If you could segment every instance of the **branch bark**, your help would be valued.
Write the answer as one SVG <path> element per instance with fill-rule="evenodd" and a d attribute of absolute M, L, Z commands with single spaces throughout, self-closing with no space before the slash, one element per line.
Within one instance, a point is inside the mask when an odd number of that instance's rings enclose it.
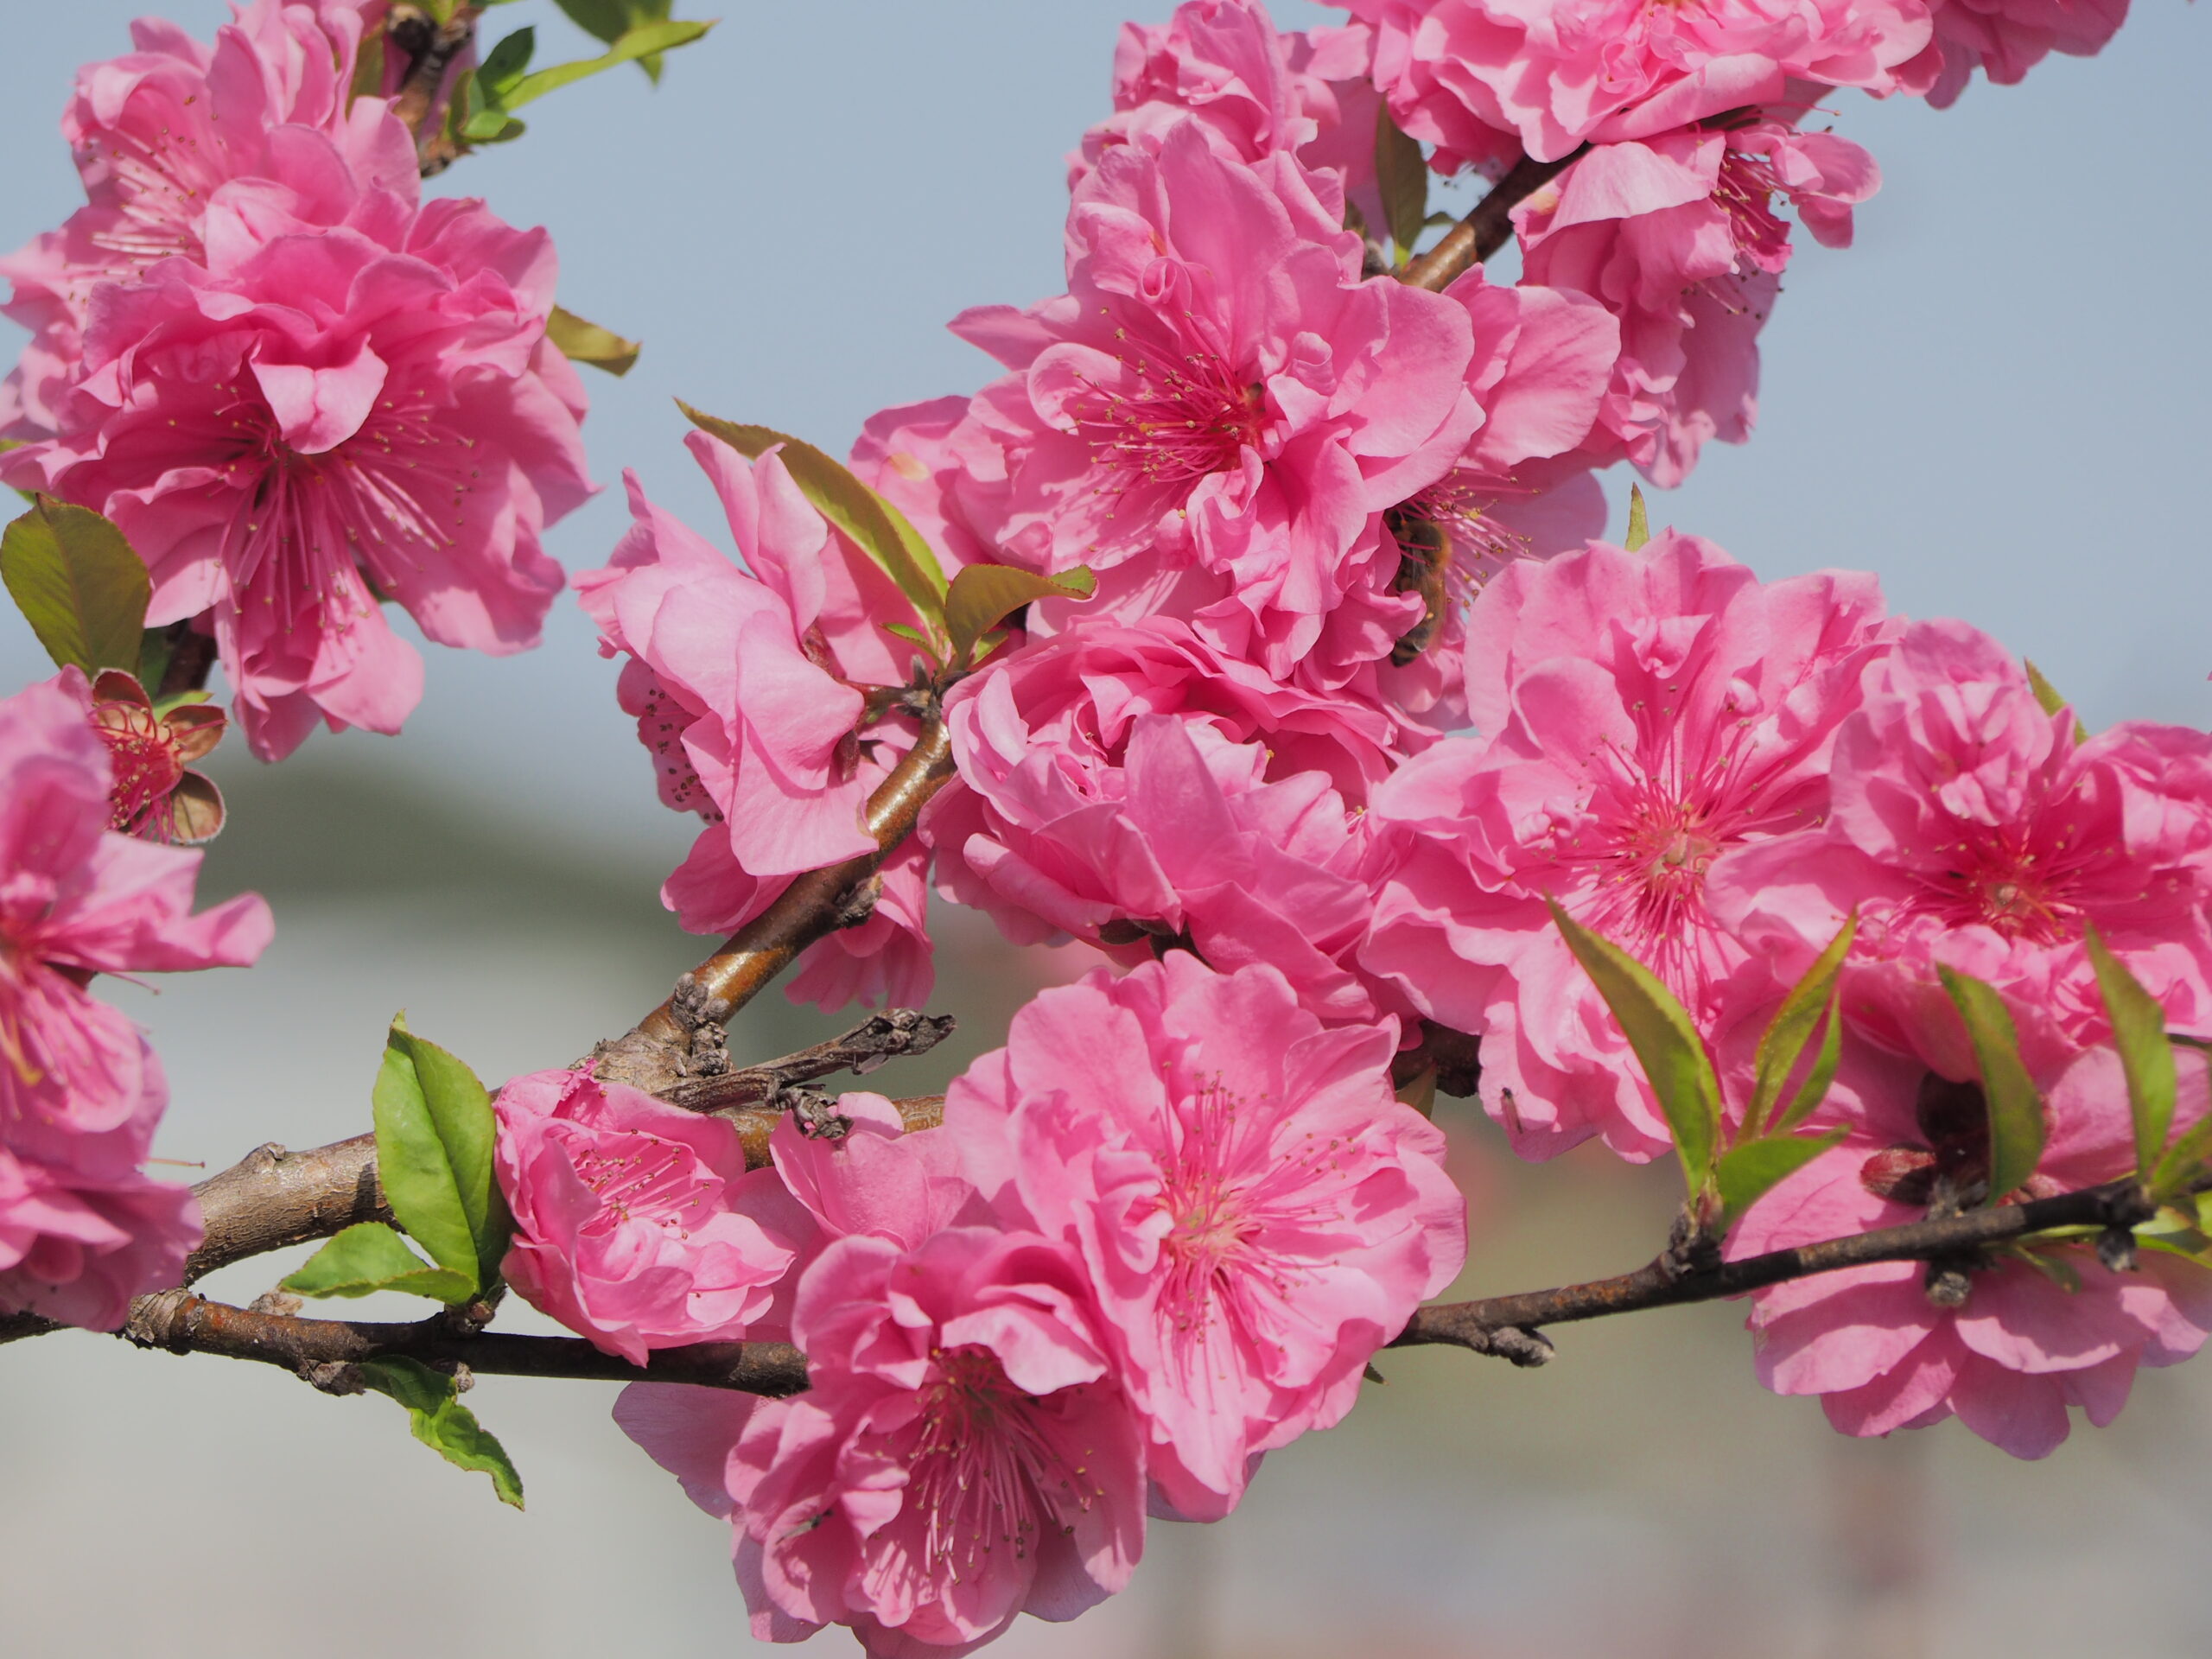
<path fill-rule="evenodd" d="M 1440 292 L 1467 270 L 1487 260 L 1503 247 L 1511 234 L 1510 211 L 1580 156 L 1589 147 L 1586 143 L 1557 161 L 1540 162 L 1524 156 L 1461 221 L 1451 228 L 1430 251 L 1409 261 L 1399 273 L 1400 279 L 1411 286 Z"/>
<path fill-rule="evenodd" d="M 1878 1262 L 1969 1257 L 1982 1247 L 2061 1228 L 2133 1229 L 2156 1211 L 2133 1180 L 1836 1239 L 1686 1270 L 1671 1252 L 1631 1273 L 1580 1285 L 1421 1308 L 1392 1345 L 1452 1344 L 1534 1365 L 1549 1357 L 1549 1344 L 1533 1335 L 1540 1327 L 1645 1309 L 1724 1299 L 1789 1281 Z"/>

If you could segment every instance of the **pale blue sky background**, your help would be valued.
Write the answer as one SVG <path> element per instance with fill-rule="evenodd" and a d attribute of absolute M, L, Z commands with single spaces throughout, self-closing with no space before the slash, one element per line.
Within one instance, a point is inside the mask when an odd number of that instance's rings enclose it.
<path fill-rule="evenodd" d="M 1870 1446 L 1833 1436 L 1810 1402 L 1773 1400 L 1754 1383 L 1739 1309 L 1715 1305 L 1562 1331 L 1559 1362 L 1534 1374 L 1444 1352 L 1395 1355 L 1350 1423 L 1271 1457 L 1244 1510 L 1219 1529 L 1156 1528 L 1134 1591 L 1070 1628 L 1021 1623 L 994 1659 L 1484 1659 L 1505 1653 L 1555 1659 L 2053 1659 L 2108 1647 L 2121 1606 L 2130 1655 L 2190 1659 L 2212 1650 L 2204 1471 L 2212 1465 L 2212 1360 L 2144 1378 L 2122 1422 L 2021 1466 L 1951 1426 Z M 1875 569 L 1902 610 L 1969 617 L 2037 659 L 2098 723 L 2130 715 L 2212 722 L 2205 270 L 2212 249 L 2212 10 L 2148 0 L 2104 57 L 2048 62 L 2020 89 L 1974 88 L 1952 112 L 1841 99 L 1840 129 L 1875 149 L 1890 175 L 1849 254 L 1806 248 L 1767 338 L 1765 426 L 1745 450 L 1713 449 L 1690 486 L 1653 508 L 1773 575 L 1836 564 Z M 988 365 L 939 326 L 968 303 L 1035 299 L 1057 289 L 1064 153 L 1104 107 L 1113 33 L 1128 10 L 1164 17 L 1166 0 L 721 0 L 728 19 L 707 44 L 674 56 L 658 92 L 626 70 L 546 99 L 521 143 L 468 160 L 445 181 L 559 238 L 569 307 L 647 342 L 627 381 L 594 377 L 588 440 L 607 494 L 553 531 L 551 549 L 573 570 L 599 563 L 622 529 L 621 467 L 719 537 L 713 503 L 682 451 L 673 396 L 841 448 L 874 408 L 979 385 Z M 410 1440 L 388 1401 L 325 1399 L 274 1369 L 126 1352 L 107 1338 L 73 1333 L 0 1350 L 0 1648 L 29 1659 L 372 1659 L 407 1648 L 546 1659 L 749 1654 L 721 1528 L 697 1515 L 607 1421 L 611 1387 L 487 1377 L 470 1398 L 524 1471 L 531 1509 L 518 1517 Z M 361 1130 L 383 1021 L 399 1006 L 493 1078 L 565 1061 L 652 1002 L 698 950 L 658 914 L 652 891 L 689 836 L 662 809 L 582 617 L 564 604 L 540 653 L 502 662 L 432 649 L 428 701 L 403 740 L 321 736 L 272 774 L 230 746 L 218 759 L 238 819 L 211 855 L 207 886 L 270 891 L 279 935 L 258 969 L 109 992 L 151 1027 L 173 1089 L 162 1151 L 219 1166 L 269 1138 L 302 1147 Z M 1669 1173 L 1579 1155 L 1539 1169 L 1504 1164 L 1486 1126 L 1451 1125 L 1477 1243 L 1460 1294 L 1484 1294 L 1619 1270 L 1649 1256 L 1669 1216 Z M 132 3 L 7 0 L 0 79 L 0 246 L 60 221 L 79 198 L 53 123 L 75 64 L 121 51 Z M 920 1090 L 996 1039 L 1014 996 L 987 927 L 948 923 L 938 1006 L 964 1020 L 955 1045 L 879 1083 Z M 749 1056 L 795 1046 L 805 1030 L 771 996 L 746 1013 L 732 1041 Z M 0 694 L 48 670 L 13 613 L 0 620 Z M 544 60 L 588 49 L 546 0 L 524 0 L 494 22 L 543 24 Z M 213 1292 L 245 1301 L 291 1265 L 284 1257 L 228 1269 Z M 222 14 L 215 0 L 167 0 L 203 36 Z"/>

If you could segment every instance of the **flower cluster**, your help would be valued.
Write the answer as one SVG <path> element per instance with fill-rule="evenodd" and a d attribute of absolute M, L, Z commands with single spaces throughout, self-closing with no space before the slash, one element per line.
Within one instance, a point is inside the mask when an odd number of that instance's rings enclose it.
<path fill-rule="evenodd" d="M 434 641 L 504 654 L 532 646 L 563 576 L 539 546 L 540 531 L 589 493 L 577 427 L 585 403 L 573 368 L 545 339 L 556 271 L 549 238 L 504 225 L 479 201 L 421 200 L 414 140 L 383 98 L 352 95 L 366 8 L 356 0 L 254 0 L 207 47 L 166 22 L 135 25 L 136 52 L 84 69 L 63 123 L 89 200 L 70 220 L 0 264 L 15 287 L 6 311 L 36 335 L 0 397 L 7 481 L 103 512 L 123 529 L 153 574 L 152 625 L 187 622 L 216 639 L 246 741 L 264 760 L 289 754 L 319 722 L 394 733 L 421 696 L 421 661 L 381 619 L 381 602 L 397 601 Z"/>

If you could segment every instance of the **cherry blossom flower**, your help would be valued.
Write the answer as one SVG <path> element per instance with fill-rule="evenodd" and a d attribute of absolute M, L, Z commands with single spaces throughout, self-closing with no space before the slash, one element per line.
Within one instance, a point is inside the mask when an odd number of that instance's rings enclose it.
<path fill-rule="evenodd" d="M 1181 624 L 1155 617 L 1133 626 L 1086 626 L 1029 645 L 951 695 L 946 714 L 958 776 L 926 809 L 922 834 L 938 854 L 938 883 L 947 898 L 986 910 L 1017 944 L 1074 934 L 1133 963 L 1150 956 L 1153 941 L 1185 938 L 1217 966 L 1271 962 L 1288 976 L 1309 1006 L 1332 1020 L 1373 1020 L 1377 1009 L 1352 960 L 1369 918 L 1368 845 L 1356 809 L 1389 766 L 1381 716 L 1272 682 L 1252 665 L 1217 656 Z"/>
<path fill-rule="evenodd" d="M 1750 953 L 1716 920 L 1706 894 L 1707 868 L 1728 849 L 1816 823 L 1827 808 L 1828 759 L 1836 728 L 1856 705 L 1858 677 L 1887 632 L 1872 577 L 1831 573 L 1764 584 L 1710 543 L 1668 531 L 1636 555 L 1603 545 L 1544 564 L 1516 563 L 1492 582 L 1473 607 L 1466 650 L 1470 709 L 1486 738 L 1448 740 L 1408 762 L 1375 792 L 1370 816 L 1409 837 L 1404 862 L 1382 885 L 1362 965 L 1394 980 L 1424 1014 L 1481 1037 L 1485 1100 L 1524 1155 L 1551 1156 L 1595 1134 L 1625 1157 L 1649 1159 L 1671 1144 L 1665 1124 L 1612 1016 L 1549 919 L 1545 896 L 1651 966 L 1710 1032 L 1742 1011 L 1732 982 Z"/>
<path fill-rule="evenodd" d="M 1916 71 L 1932 62 L 1939 66 L 1926 97 L 1938 109 L 1949 106 L 1963 91 L 1976 67 L 1995 85 L 2014 85 L 2053 50 L 2075 56 L 2093 55 L 2103 48 L 2126 17 L 2128 0 L 1931 0 L 1934 37 Z"/>
<path fill-rule="evenodd" d="M 2106 1018 L 2084 939 L 2092 926 L 2162 1002 L 2175 1029 L 2212 1033 L 2212 738 L 2187 728 L 2132 721 L 2082 740 L 2070 710 L 2045 713 L 2021 667 L 1988 637 L 1960 622 L 1914 623 L 1867 681 L 1865 705 L 1843 724 L 1835 745 L 1826 822 L 1719 860 L 1707 884 L 1715 914 L 1785 977 L 1801 970 L 1853 912 L 1860 918 L 1847 987 L 1869 1033 L 1895 1048 L 1941 994 L 1935 970 L 1939 963 L 1994 984 L 2019 1004 L 2023 1040 L 2032 1052 L 2056 1052 L 2103 1035 Z"/>
<path fill-rule="evenodd" d="M 2117 1274 L 2101 1264 L 2090 1240 L 2040 1243 L 2003 1255 L 1930 1294 L 1928 1267 L 1917 1262 L 1885 1263 L 1821 1274 L 1755 1293 L 1750 1318 L 1760 1381 L 1780 1394 L 1818 1394 L 1833 1425 L 1850 1435 L 1879 1435 L 1956 1416 L 1977 1434 L 2020 1458 L 2043 1458 L 2067 1437 L 2070 1406 L 2101 1427 L 2124 1407 L 2138 1366 L 2171 1364 L 2195 1353 L 2212 1330 L 2212 1272 L 2145 1242 L 2136 1272 Z M 1987 1112 L 1979 1084 L 1931 1072 L 1917 1054 L 1902 1058 L 1861 1048 L 1842 1074 L 1849 1135 L 1757 1201 L 1731 1233 L 1726 1249 L 1732 1259 L 1922 1219 L 1935 1199 L 1975 1203 L 1988 1178 Z M 2134 1150 L 2126 1085 L 2113 1051 L 2081 1051 L 2047 1080 L 2048 1145 L 2024 1197 L 2082 1190 L 2132 1173 Z M 2203 1065 L 2184 1058 L 2177 1129 L 2202 1116 L 2206 1107 Z M 1955 1033 L 1932 1046 L 1963 1049 Z"/>
<path fill-rule="evenodd" d="M 160 711 L 134 674 L 106 669 L 87 684 L 81 670 L 64 669 L 57 682 L 82 702 L 93 728 L 107 748 L 112 772 L 110 828 L 148 839 L 190 845 L 210 840 L 220 830 L 225 814 L 221 795 L 213 782 L 188 766 L 218 747 L 227 722 L 222 711 L 205 700 L 205 694 L 191 694 Z"/>
<path fill-rule="evenodd" d="M 1458 1273 L 1465 1251 L 1465 1205 L 1442 1168 L 1443 1135 L 1390 1093 L 1389 1069 L 1397 1039 L 1392 1024 L 1324 1029 L 1277 970 L 1259 965 L 1224 976 L 1179 950 L 1116 981 L 1102 969 L 1075 985 L 1044 991 L 1014 1019 L 1007 1047 L 979 1060 L 948 1093 L 945 1132 L 958 1138 L 971 1176 L 1007 1225 L 1038 1229 L 1082 1255 L 1130 1393 L 1152 1435 L 1152 1476 L 1167 1503 L 1185 1519 L 1216 1519 L 1236 1505 L 1258 1454 L 1339 1421 L 1354 1402 L 1367 1360 Z"/>
<path fill-rule="evenodd" d="M 617 1405 L 617 1421 L 702 1507 L 732 1519 L 737 1572 L 758 1640 L 800 1641 L 830 1624 L 845 1624 L 879 1659 L 955 1659 L 1001 1633 L 1020 1612 L 1065 1621 L 1125 1586 L 1141 1551 L 1145 1524 L 1143 1433 L 1116 1378 L 1081 1266 L 1067 1250 L 1033 1235 L 980 1226 L 938 1230 L 913 1249 L 871 1235 L 836 1239 L 807 1270 L 798 1294 L 795 1335 L 809 1357 L 809 1392 L 789 1400 L 765 1401 L 709 1390 L 633 1385 Z"/>
<path fill-rule="evenodd" d="M 545 234 L 508 228 L 474 201 L 433 201 L 382 241 L 357 229 L 308 227 L 276 213 L 232 226 L 245 251 L 217 272 L 179 257 L 157 264 L 141 283 L 96 289 L 79 375 L 63 400 L 58 436 L 7 454 L 6 477 L 106 513 L 147 561 L 154 580 L 150 626 L 209 614 L 248 743 L 265 760 L 288 754 L 320 720 L 394 733 L 421 696 L 420 658 L 382 620 L 378 600 L 397 600 L 435 641 L 502 654 L 531 647 L 563 574 L 539 548 L 539 531 L 588 494 L 577 428 L 583 400 L 572 368 L 544 340 L 555 266 Z"/>
<path fill-rule="evenodd" d="M 1154 145 L 1114 145 L 1077 192 L 1069 226 L 1069 294 L 1022 312 L 1001 306 L 968 311 L 952 326 L 1015 372 L 978 395 L 970 419 L 1001 456 L 996 468 L 978 463 L 962 499 L 1005 559 L 1055 574 L 1086 563 L 1156 608 L 1179 582 L 1176 610 L 1280 679 L 1312 651 L 1332 613 L 1349 607 L 1382 656 L 1419 605 L 1393 597 L 1378 515 L 1443 475 L 1481 418 L 1464 384 L 1471 340 L 1462 308 L 1402 283 L 1362 282 L 1360 240 L 1343 231 L 1294 159 L 1281 153 L 1249 166 L 1222 156 L 1196 118 L 1184 118 Z"/>
<path fill-rule="evenodd" d="M 633 523 L 607 567 L 577 577 L 578 597 L 601 632 L 604 652 L 628 654 L 617 693 L 655 760 L 664 803 L 708 820 L 689 857 L 664 887 L 664 899 L 690 931 L 727 933 L 766 909 L 796 875 L 874 850 L 863 823 L 867 799 L 915 741 L 912 721 L 891 716 L 866 724 L 866 685 L 899 685 L 906 677 L 898 641 L 876 625 L 912 614 L 887 577 L 830 528 L 772 452 L 753 464 L 702 431 L 687 442 L 721 496 L 742 568 L 646 498 L 633 475 L 628 480 Z M 817 944 L 791 992 L 837 1003 L 856 995 L 919 1003 L 931 983 L 923 867 L 917 849 L 887 864 L 876 910 L 868 925 Z"/>
<path fill-rule="evenodd" d="M 1922 0 L 1694 0 L 1665 6 L 1627 0 L 1349 0 L 1352 15 L 1376 30 L 1376 75 L 1402 128 L 1443 148 L 1445 164 L 1497 160 L 1502 134 L 1540 160 L 1560 160 L 1582 143 L 1641 139 L 1750 105 L 1780 102 L 1791 79 L 1884 92 L 1925 90 L 1919 58 L 1930 36 L 1928 10 Z"/>
<path fill-rule="evenodd" d="M 250 894 L 194 916 L 190 910 L 200 855 L 110 831 L 111 768 L 105 747 L 86 717 L 82 691 L 57 681 L 32 686 L 0 703 L 0 1310 L 29 1311 L 103 1329 L 120 1325 L 131 1296 L 172 1281 L 200 1233 L 190 1192 L 139 1173 L 168 1096 L 159 1065 L 137 1026 L 86 990 L 95 975 L 188 969 L 253 962 L 271 936 L 268 906 Z"/>
<path fill-rule="evenodd" d="M 738 1133 L 728 1121 L 678 1108 L 626 1085 L 566 1070 L 515 1078 L 496 1097 L 495 1172 L 516 1225 L 503 1274 L 523 1298 L 601 1348 L 643 1365 L 651 1349 L 744 1338 L 771 1307 L 773 1291 L 795 1259 L 780 1180 L 772 1170 L 749 1173 Z"/>
<path fill-rule="evenodd" d="M 1828 133 L 1804 133 L 1764 116 L 1718 127 L 1694 127 L 1598 147 L 1515 209 L 1527 282 L 1594 296 L 1621 319 L 1621 357 L 1599 420 L 1634 462 L 1663 486 L 1680 483 L 1707 439 L 1743 442 L 1757 416 L 1758 335 L 1770 311 L 1791 252 L 1788 224 L 1774 209 L 1783 198 L 1823 246 L 1849 245 L 1854 206 L 1876 192 L 1879 170 L 1864 149 Z M 1602 460 L 1610 445 L 1592 446 Z"/>

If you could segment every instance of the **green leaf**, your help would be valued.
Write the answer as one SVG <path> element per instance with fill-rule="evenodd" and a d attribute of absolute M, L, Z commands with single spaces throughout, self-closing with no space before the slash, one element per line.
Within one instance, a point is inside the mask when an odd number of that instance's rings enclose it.
<path fill-rule="evenodd" d="M 2067 701 L 2031 660 L 2023 659 L 2025 673 L 2032 691 L 2039 705 L 2047 715 L 2055 715 L 2069 706 Z M 2074 736 L 2077 743 L 2086 741 L 2089 734 L 2087 728 L 2076 716 L 2074 724 Z"/>
<path fill-rule="evenodd" d="M 2114 1035 L 2129 1093 L 2139 1173 L 2148 1178 L 2164 1150 L 2176 1110 L 2178 1075 L 2161 1007 L 2122 963 L 2112 956 L 2094 926 L 2087 931 L 2086 943 Z"/>
<path fill-rule="evenodd" d="M 476 1287 L 462 1274 L 423 1262 L 408 1247 L 397 1233 L 382 1223 L 368 1222 L 348 1227 L 334 1236 L 302 1266 L 282 1281 L 281 1289 L 312 1297 L 356 1297 L 385 1290 L 421 1295 L 451 1305 L 464 1305 L 474 1297 Z"/>
<path fill-rule="evenodd" d="M 968 666 L 977 641 L 1014 611 L 1032 601 L 1050 598 L 1088 599 L 1096 590 L 1096 578 L 1087 567 L 1077 567 L 1058 577 L 1048 577 L 1012 567 L 977 563 L 961 569 L 951 581 L 944 601 L 945 625 L 953 647 L 952 663 L 957 666 Z"/>
<path fill-rule="evenodd" d="M 493 47 L 475 72 L 475 79 L 485 105 L 495 110 L 504 107 L 508 95 L 524 78 L 535 46 L 535 26 L 525 26 L 505 36 Z"/>
<path fill-rule="evenodd" d="M 445 1050 L 408 1032 L 404 1018 L 395 1017 L 372 1097 L 380 1177 L 395 1217 L 437 1265 L 467 1278 L 472 1290 L 480 1290 L 495 1275 L 512 1226 L 493 1175 L 492 1154 L 496 1128 L 488 1093 L 467 1067 Z"/>
<path fill-rule="evenodd" d="M 385 30 L 378 27 L 362 41 L 349 90 L 349 99 L 379 96 L 384 83 L 386 64 Z"/>
<path fill-rule="evenodd" d="M 51 658 L 60 666 L 77 665 L 90 674 L 111 667 L 135 672 L 139 664 L 151 583 L 145 564 L 117 528 L 97 512 L 40 495 L 30 510 L 0 532 L 0 579 Z"/>
<path fill-rule="evenodd" d="M 1994 1205 L 2031 1177 L 2042 1155 L 2046 1131 L 2042 1102 L 2019 1055 L 2016 1027 L 1998 992 L 1986 982 L 1940 966 L 1940 978 L 1963 1020 L 1979 1065 L 1989 1116 L 1990 1176 L 1984 1207 Z"/>
<path fill-rule="evenodd" d="M 1599 991 L 1628 1039 L 1669 1123 L 1693 1198 L 1711 1185 L 1721 1116 L 1720 1088 L 1712 1061 L 1688 1013 L 1654 974 L 1624 950 L 1574 921 L 1553 900 L 1547 899 L 1554 923 Z"/>
<path fill-rule="evenodd" d="M 408 1409 L 413 1435 L 459 1468 L 487 1474 L 502 1502 L 519 1510 L 524 1507 L 521 1478 L 498 1440 L 482 1427 L 471 1411 L 461 1403 L 452 1378 L 410 1358 L 393 1357 L 363 1360 L 356 1366 L 366 1385 L 395 1399 Z"/>
<path fill-rule="evenodd" d="M 903 514 L 826 453 L 805 442 L 766 427 L 733 423 L 706 414 L 679 400 L 679 406 L 693 424 L 753 460 L 779 443 L 782 463 L 810 501 L 889 575 L 928 624 L 942 626 L 948 584 L 934 552 Z"/>
<path fill-rule="evenodd" d="M 617 39 L 604 56 L 558 65 L 526 75 L 507 92 L 504 104 L 507 109 L 517 109 L 555 90 L 621 64 L 647 58 L 701 39 L 714 27 L 712 22 L 665 21 L 644 24 L 630 29 Z"/>
<path fill-rule="evenodd" d="M 605 42 L 611 43 L 640 24 L 667 20 L 672 9 L 672 0 L 556 0 L 560 10 L 587 33 Z"/>
<path fill-rule="evenodd" d="M 1848 1129 L 1840 1128 L 1812 1138 L 1781 1135 L 1746 1141 L 1723 1154 L 1715 1173 L 1719 1192 L 1730 1222 L 1740 1217 L 1760 1196 L 1845 1138 Z"/>
<path fill-rule="evenodd" d="M 549 318 L 546 331 L 548 339 L 572 361 L 588 364 L 617 377 L 624 376 L 637 361 L 641 347 L 639 342 L 626 339 L 556 305 Z"/>
<path fill-rule="evenodd" d="M 1837 1005 L 1840 971 L 1855 934 L 1856 917 L 1851 918 L 1794 988 L 1758 1043 L 1755 1095 L 1745 1114 L 1743 1135 L 1749 1141 L 1765 1134 L 1769 1118 L 1815 1029 L 1825 1017 L 1827 1030 L 1810 1074 L 1773 1130 L 1781 1134 L 1809 1114 L 1824 1096 L 1840 1058 L 1840 1022 Z"/>
<path fill-rule="evenodd" d="M 1623 544 L 1626 551 L 1639 552 L 1650 539 L 1647 507 L 1639 486 L 1631 485 L 1627 532 Z"/>
<path fill-rule="evenodd" d="M 2212 1115 L 2199 1120 L 2176 1140 L 2158 1162 L 2148 1185 L 2152 1200 L 2162 1203 L 2177 1198 L 2193 1181 L 2208 1156 L 2212 1156 Z"/>
<path fill-rule="evenodd" d="M 1428 169 L 1418 143 L 1402 130 L 1393 119 L 1387 103 L 1378 103 L 1375 158 L 1377 182 L 1390 235 L 1401 256 L 1409 256 L 1423 229 L 1427 214 Z"/>

